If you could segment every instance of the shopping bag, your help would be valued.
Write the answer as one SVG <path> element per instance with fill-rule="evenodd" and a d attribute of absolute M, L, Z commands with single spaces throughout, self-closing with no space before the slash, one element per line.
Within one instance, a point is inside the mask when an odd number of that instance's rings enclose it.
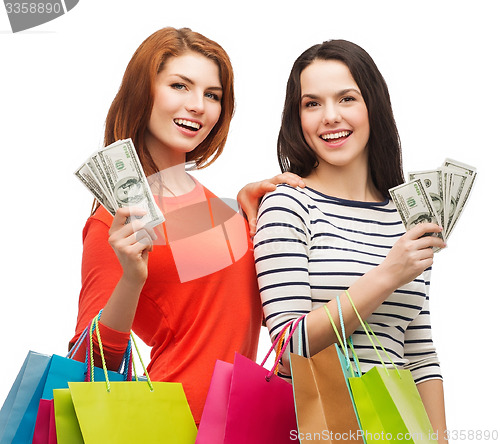
<path fill-rule="evenodd" d="M 69 389 L 53 389 L 53 395 L 55 426 L 57 441 L 60 443 L 83 444 L 84 443 L 80 427 L 73 404 Z"/>
<path fill-rule="evenodd" d="M 0 411 L 0 444 L 24 444 L 31 442 L 35 425 L 38 407 L 48 370 L 51 357 L 48 355 L 38 353 L 33 351 L 29 351 L 22 366 Z"/>
<path fill-rule="evenodd" d="M 141 363 L 148 381 L 109 381 L 98 326 L 95 318 L 95 325 L 102 358 L 105 382 L 96 382 L 92 375 L 91 382 L 69 382 L 69 391 L 83 439 L 86 444 L 127 444 L 163 442 L 162 443 L 194 444 L 197 430 L 181 383 L 167 382 L 156 382 L 152 384 L 141 358 Z M 140 356 L 136 345 L 136 353 Z"/>
<path fill-rule="evenodd" d="M 55 422 L 54 407 L 54 401 L 53 399 L 49 401 L 52 403 L 52 407 L 50 411 L 49 427 L 48 434 L 48 444 L 57 444 L 57 439 Z"/>
<path fill-rule="evenodd" d="M 57 444 L 57 440 L 54 415 L 54 400 L 41 399 L 39 405 L 32 444 Z"/>
<path fill-rule="evenodd" d="M 363 434 L 358 421 L 357 413 L 354 406 L 345 372 L 348 372 L 349 361 L 336 343 L 307 358 L 295 353 L 290 353 L 290 365 L 291 369 L 299 439 L 303 442 L 320 439 L 325 443 L 333 443 L 339 441 L 359 443 L 363 443 Z M 343 344 L 342 340 L 328 310 L 325 306 L 340 345 Z M 300 342 L 298 350 L 302 349 Z M 351 374 L 354 375 L 351 364 Z M 302 338 L 301 333 L 298 338 Z"/>
<path fill-rule="evenodd" d="M 261 366 L 236 352 L 233 364 L 217 360 L 200 424 L 196 444 L 279 444 L 293 442 L 293 435 L 297 428 L 293 398 L 293 390 L 291 384 L 279 377 L 275 371 L 293 333 L 298 325 L 296 321 L 281 351 L 277 353 L 274 365 L 270 371 L 263 367 L 265 362 L 280 339 L 281 334 L 276 338 Z M 282 331 L 283 334 L 294 322 L 289 322 Z"/>
<path fill-rule="evenodd" d="M 51 409 L 53 412 L 53 400 L 47 400 L 41 399 L 39 404 L 33 437 L 32 444 L 48 444 L 49 438 L 50 419 L 51 415 Z"/>
<path fill-rule="evenodd" d="M 53 389 L 61 389 L 68 388 L 68 382 L 84 382 L 88 374 L 88 364 L 74 360 L 69 357 L 65 357 L 57 355 L 53 355 L 49 367 L 41 398 L 44 399 L 53 399 Z M 126 371 L 122 369 L 121 371 L 108 371 L 108 377 L 110 381 L 123 381 L 127 379 L 127 375 Z M 105 381 L 104 370 L 94 366 L 94 380 L 99 381 Z M 140 379 L 144 379 L 141 375 Z"/>
<path fill-rule="evenodd" d="M 82 334 L 71 351 L 64 357 L 56 355 L 48 355 L 30 351 L 27 356 L 9 393 L 0 412 L 0 444 L 11 444 L 32 442 L 40 403 L 41 399 L 52 400 L 52 389 L 68 387 L 67 383 L 69 380 L 82 381 L 86 378 L 87 370 L 87 364 L 70 359 L 85 339 L 89 339 L 88 327 Z M 126 376 L 125 372 L 130 372 L 129 357 L 126 352 L 122 366 L 122 372 L 109 372 L 109 379 L 114 380 L 124 380 Z M 105 381 L 103 369 L 95 368 L 95 380 Z M 48 417 L 44 416 L 40 421 L 46 422 Z M 39 424 L 42 429 L 47 426 Z M 128 349 L 132 349 L 130 343 Z"/>
<path fill-rule="evenodd" d="M 360 316 L 347 290 L 346 292 L 353 308 L 381 363 L 382 367 L 374 367 L 360 377 L 352 377 L 348 378 L 355 404 L 363 431 L 363 436 L 368 444 L 378 443 L 382 440 L 391 440 L 419 444 L 425 444 L 435 442 L 432 426 L 410 371 L 397 368 L 369 325 Z M 377 341 L 379 346 L 385 353 L 394 368 L 388 368 L 379 353 L 373 339 Z"/>
<path fill-rule="evenodd" d="M 374 367 L 361 377 L 350 379 L 351 387 L 363 430 L 363 433 L 367 443 L 378 443 L 382 439 L 387 440 L 391 438 L 395 440 L 418 444 L 435 442 L 433 435 L 433 430 L 410 371 Z"/>
<path fill-rule="evenodd" d="M 202 416 L 200 423 L 196 440 L 196 444 L 224 443 L 225 426 L 227 417 L 227 407 L 229 399 L 233 369 L 233 364 L 219 360 L 217 360 L 214 369 Z"/>
<path fill-rule="evenodd" d="M 48 397 L 53 396 L 54 400 L 54 422 L 58 441 L 62 443 L 83 443 L 83 438 L 68 387 L 68 381 L 77 382 L 95 380 L 106 381 L 104 370 L 92 365 L 93 347 L 91 340 L 91 336 L 88 331 L 94 332 L 96 322 L 93 319 L 65 358 L 54 355 L 51 364 L 44 391 L 44 395 Z M 117 381 L 132 380 L 131 342 L 130 339 L 119 372 L 106 371 L 109 380 Z M 73 360 L 72 358 L 83 341 L 86 340 L 87 346 L 85 363 Z M 145 380 L 142 376 L 136 379 Z M 100 312 L 96 318 L 99 319 Z"/>

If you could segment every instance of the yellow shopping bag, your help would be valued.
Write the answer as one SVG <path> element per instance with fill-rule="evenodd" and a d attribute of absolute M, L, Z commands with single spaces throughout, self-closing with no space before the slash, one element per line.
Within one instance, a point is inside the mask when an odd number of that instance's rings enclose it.
<path fill-rule="evenodd" d="M 95 324 L 106 378 L 106 382 L 69 382 L 69 390 L 85 444 L 127 444 L 148 443 L 191 444 L 195 441 L 197 429 L 181 383 L 163 382 L 151 382 L 141 358 L 147 381 L 109 381 L 105 364 L 103 351 L 96 317 Z"/>

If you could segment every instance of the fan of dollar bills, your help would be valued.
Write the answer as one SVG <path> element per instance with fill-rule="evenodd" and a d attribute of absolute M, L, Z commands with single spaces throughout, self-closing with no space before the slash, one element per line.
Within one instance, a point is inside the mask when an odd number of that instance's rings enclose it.
<path fill-rule="evenodd" d="M 114 216 L 119 208 L 130 206 L 140 207 L 146 210 L 145 221 L 148 226 L 153 227 L 161 223 L 165 220 L 155 201 L 133 143 L 131 139 L 117 141 L 92 154 L 74 173 L 101 204 Z"/>
<path fill-rule="evenodd" d="M 468 199 L 476 177 L 476 168 L 454 160 L 446 159 L 441 167 L 433 170 L 414 172 L 409 173 L 409 181 L 389 190 L 391 196 L 407 230 L 420 222 L 431 222 L 436 223 L 443 227 L 443 232 L 439 234 L 444 240 L 448 239 L 458 220 Z"/>

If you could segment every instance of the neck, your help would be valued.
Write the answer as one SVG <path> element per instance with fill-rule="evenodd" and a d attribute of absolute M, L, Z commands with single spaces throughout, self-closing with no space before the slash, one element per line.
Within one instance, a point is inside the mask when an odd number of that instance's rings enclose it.
<path fill-rule="evenodd" d="M 158 194 L 162 194 L 165 196 L 179 196 L 188 193 L 193 190 L 195 184 L 191 177 L 185 172 L 185 163 L 180 163 L 160 170 L 150 181 L 153 193 Z"/>
<path fill-rule="evenodd" d="M 149 152 L 159 172 L 149 179 L 152 191 L 156 194 L 160 194 L 167 197 L 183 195 L 191 191 L 196 186 L 192 179 L 185 171 L 186 154 L 183 152 L 169 149 L 149 137 L 146 141 Z"/>
<path fill-rule="evenodd" d="M 328 195 L 348 200 L 364 202 L 378 202 L 383 201 L 383 197 L 374 185 L 367 166 L 362 168 L 351 166 L 340 167 L 327 164 L 320 163 L 305 180 L 306 185 Z"/>

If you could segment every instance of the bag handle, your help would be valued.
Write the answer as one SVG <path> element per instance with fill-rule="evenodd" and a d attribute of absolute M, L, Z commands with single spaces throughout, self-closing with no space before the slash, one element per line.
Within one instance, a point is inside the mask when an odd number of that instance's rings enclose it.
<path fill-rule="evenodd" d="M 281 359 L 296 329 L 305 316 L 304 314 L 295 320 L 290 321 L 285 325 L 280 333 L 276 338 L 273 343 L 270 349 L 262 362 L 261 366 L 263 366 L 276 345 L 280 340 L 281 336 L 286 333 L 286 331 L 293 323 L 293 326 L 287 338 L 284 342 L 280 351 L 277 353 L 274 364 L 272 368 L 266 376 L 266 381 L 269 382 Z"/>
<path fill-rule="evenodd" d="M 80 340 L 87 339 L 87 347 L 85 363 L 87 367 L 85 378 L 84 382 L 90 382 L 91 378 L 92 369 L 91 368 L 90 361 L 91 349 L 93 349 L 93 345 L 91 338 L 95 329 L 93 318 L 77 341 L 77 344 Z M 121 373 L 126 381 L 132 381 L 132 369 L 133 365 L 131 339 L 129 339 L 128 344 L 118 371 L 118 373 Z M 102 308 L 97 315 L 97 320 L 99 320 L 102 312 Z M 78 346 L 78 349 L 81 344 L 81 342 Z M 72 356 L 77 352 L 75 351 Z"/>
<path fill-rule="evenodd" d="M 80 335 L 76 342 L 73 345 L 65 357 L 71 359 L 73 359 L 87 335 L 89 326 L 88 328 L 88 325 Z"/>
<path fill-rule="evenodd" d="M 100 335 L 98 323 L 99 315 L 92 319 L 90 331 L 92 331 L 95 327 L 95 330 L 98 341 L 106 384 L 107 391 L 110 392 L 111 388 L 106 365 L 105 360 L 103 347 L 102 340 Z M 155 391 L 141 356 L 135 340 L 134 335 L 130 331 L 130 337 L 134 345 L 135 349 L 140 361 L 149 386 L 151 392 Z M 93 341 L 90 341 L 90 347 L 89 345 L 90 353 L 91 377 L 91 382 L 94 382 L 94 370 L 93 347 Z M 134 360 L 132 354 L 130 360 L 132 364 L 136 381 L 138 381 Z M 89 338 L 92 335 L 88 334 Z"/>
<path fill-rule="evenodd" d="M 397 367 L 386 350 L 381 343 L 376 335 L 371 328 L 367 322 L 363 320 L 354 304 L 354 303 L 350 295 L 348 290 L 346 288 L 345 292 L 357 316 L 359 321 L 365 332 L 382 365 L 388 374 L 389 373 L 386 364 L 382 359 L 378 350 L 372 338 L 373 335 L 378 344 L 385 354 L 396 371 L 399 377 L 402 378 Z"/>
<path fill-rule="evenodd" d="M 339 295 L 336 297 L 340 323 L 343 339 L 341 338 L 332 316 L 326 304 L 323 307 L 326 312 L 337 338 L 347 362 L 347 367 L 350 371 L 352 377 L 361 375 L 361 373 L 358 360 L 352 344 L 352 338 L 350 337 L 346 340 L 345 329 L 340 301 Z M 357 365 L 355 370 L 351 364 L 348 352 L 348 347 L 350 348 L 353 355 L 354 363 Z"/>

